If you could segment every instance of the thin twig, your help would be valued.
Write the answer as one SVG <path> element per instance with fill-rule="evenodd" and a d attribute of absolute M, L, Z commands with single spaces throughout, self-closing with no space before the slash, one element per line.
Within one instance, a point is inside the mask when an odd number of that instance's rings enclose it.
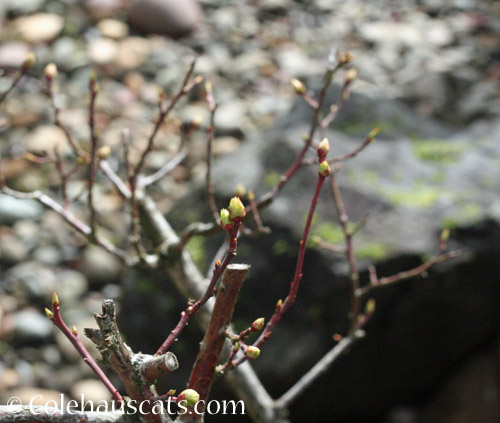
<path fill-rule="evenodd" d="M 214 188 L 212 178 L 213 149 L 214 133 L 214 122 L 215 112 L 217 107 L 214 98 L 212 84 L 208 81 L 205 85 L 206 95 L 206 100 L 209 106 L 210 116 L 210 120 L 207 129 L 207 153 L 206 162 L 207 166 L 206 175 L 206 189 L 208 200 L 208 202 L 215 224 L 217 224 L 219 219 L 219 215 L 215 200 Z"/>
<path fill-rule="evenodd" d="M 60 311 L 59 301 L 57 296 L 54 292 L 52 303 L 52 313 L 46 309 L 47 316 L 51 319 L 53 324 L 60 330 L 73 345 L 83 359 L 83 360 L 94 372 L 110 392 L 115 401 L 121 403 L 123 399 L 119 392 L 97 364 L 83 344 L 78 336 L 75 326 L 71 331 L 67 326 L 63 320 Z"/>
<path fill-rule="evenodd" d="M 202 78 L 200 77 L 195 77 L 190 83 L 190 80 L 193 74 L 196 62 L 196 58 L 192 62 L 186 74 L 180 89 L 177 93 L 171 100 L 167 107 L 163 109 L 162 99 L 159 102 L 159 114 L 156 122 L 145 149 L 141 155 L 139 160 L 133 172 L 134 178 L 136 178 L 142 170 L 144 166 L 147 157 L 154 147 L 154 141 L 157 134 L 163 123 L 171 111 L 182 97 L 190 92 L 195 86 L 201 82 Z"/>
<path fill-rule="evenodd" d="M 353 235 L 349 227 L 349 219 L 344 204 L 340 190 L 336 180 L 336 172 L 333 172 L 331 179 L 331 188 L 333 193 L 335 206 L 337 211 L 343 234 L 344 234 L 346 255 L 349 265 L 349 273 L 350 285 L 351 303 L 349 331 L 349 335 L 353 335 L 357 328 L 357 320 L 360 310 L 360 300 L 356 293 L 359 288 L 359 275 L 357 267 L 357 263 L 354 251 L 353 240 Z"/>
<path fill-rule="evenodd" d="M 182 150 L 178 153 L 158 170 L 154 173 L 150 175 L 139 178 L 137 185 L 141 188 L 144 188 L 153 184 L 159 181 L 168 174 L 181 163 L 187 156 L 187 150 Z"/>
<path fill-rule="evenodd" d="M 232 230 L 228 231 L 229 237 L 229 244 L 225 258 L 222 263 L 217 262 L 214 267 L 213 274 L 204 294 L 196 303 L 188 305 L 185 311 L 181 312 L 181 318 L 178 323 L 158 350 L 155 355 L 163 354 L 168 351 L 179 335 L 187 324 L 189 319 L 215 294 L 214 290 L 217 282 L 230 262 L 236 254 L 237 242 L 237 236 L 240 222 L 235 222 Z"/>
<path fill-rule="evenodd" d="M 89 81 L 90 102 L 89 107 L 89 118 L 90 140 L 91 147 L 90 154 L 90 159 L 88 165 L 88 205 L 90 216 L 90 221 L 91 237 L 96 236 L 96 211 L 93 194 L 93 186 L 95 181 L 96 173 L 97 152 L 98 138 L 95 127 L 95 103 L 98 90 L 95 72 L 92 72 Z"/>
<path fill-rule="evenodd" d="M 315 190 L 311 202 L 302 238 L 299 244 L 299 252 L 297 260 L 296 267 L 293 279 L 290 285 L 289 293 L 284 302 L 279 301 L 276 307 L 275 311 L 262 333 L 253 345 L 254 346 L 259 348 L 267 341 L 275 327 L 282 318 L 287 310 L 294 304 L 300 284 L 306 248 L 307 241 L 314 213 L 319 199 L 319 195 L 325 179 L 325 177 L 318 173 L 318 178 Z M 244 356 L 238 359 L 233 361 L 231 367 L 236 367 L 248 358 Z"/>

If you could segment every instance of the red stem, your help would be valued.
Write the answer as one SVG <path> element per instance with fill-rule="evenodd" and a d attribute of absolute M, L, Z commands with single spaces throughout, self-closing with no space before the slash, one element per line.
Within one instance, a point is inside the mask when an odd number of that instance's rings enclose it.
<path fill-rule="evenodd" d="M 63 320 L 60 311 L 59 303 L 55 302 L 52 306 L 53 315 L 51 319 L 53 323 L 66 337 L 70 341 L 81 356 L 86 364 L 90 367 L 110 392 L 115 400 L 119 403 L 124 402 L 122 397 L 116 388 L 104 373 L 94 360 L 79 338 L 78 335 L 73 333 L 67 326 Z"/>
<path fill-rule="evenodd" d="M 170 348 L 187 324 L 189 320 L 215 293 L 215 287 L 217 282 L 230 262 L 236 254 L 238 229 L 239 229 L 241 222 L 234 222 L 234 225 L 231 231 L 229 231 L 229 246 L 224 260 L 220 266 L 215 267 L 212 277 L 206 290 L 202 297 L 194 304 L 187 307 L 186 310 L 181 313 L 181 317 L 178 323 L 158 350 L 154 355 L 160 355 L 166 353 Z"/>
<path fill-rule="evenodd" d="M 302 272 L 306 248 L 306 245 L 310 229 L 316 206 L 318 202 L 321 189 L 326 178 L 318 173 L 318 178 L 315 190 L 312 198 L 310 207 L 302 238 L 299 245 L 300 245 L 294 277 L 291 283 L 289 293 L 285 300 L 281 306 L 277 306 L 275 311 L 262 333 L 253 345 L 259 347 L 267 341 L 278 322 L 282 319 L 286 311 L 294 304 L 297 294 L 302 276 Z M 245 355 L 232 363 L 231 367 L 235 367 L 247 359 Z"/>

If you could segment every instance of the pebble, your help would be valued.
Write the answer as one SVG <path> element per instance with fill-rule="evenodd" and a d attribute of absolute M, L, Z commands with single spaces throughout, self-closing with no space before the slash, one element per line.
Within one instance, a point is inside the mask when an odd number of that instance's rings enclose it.
<path fill-rule="evenodd" d="M 242 125 L 243 127 L 244 121 L 245 109 L 240 101 L 233 101 L 221 104 L 220 103 L 215 115 L 215 129 L 217 134 L 225 134 L 243 136 Z"/>
<path fill-rule="evenodd" d="M 98 282 L 100 283 L 107 282 L 117 279 L 121 271 L 122 267 L 118 259 L 99 247 L 92 245 L 88 245 L 83 254 L 83 258 L 81 266 L 81 270 L 91 282 Z"/>
<path fill-rule="evenodd" d="M 14 342 L 21 343 L 32 344 L 41 342 L 45 342 L 50 338 L 53 333 L 53 326 L 50 320 L 46 316 L 35 310 L 29 308 L 18 312 L 14 313 L 14 326 L 12 335 Z"/>
<path fill-rule="evenodd" d="M 19 220 L 38 220 L 42 214 L 43 208 L 37 201 L 28 199 L 18 199 L 0 193 L 0 224 L 11 224 Z"/>
<path fill-rule="evenodd" d="M 115 19 L 104 19 L 99 21 L 96 26 L 103 36 L 113 39 L 119 39 L 124 38 L 128 35 L 129 31 L 128 25 L 122 22 Z"/>
<path fill-rule="evenodd" d="M 26 247 L 23 242 L 16 237 L 10 234 L 4 234 L 0 233 L 0 262 L 9 263 L 18 263 L 27 259 L 28 255 L 28 251 Z"/>
<path fill-rule="evenodd" d="M 94 63 L 98 65 L 103 65 L 108 64 L 115 61 L 118 55 L 119 51 L 119 47 L 116 41 L 109 39 L 105 38 L 101 38 L 91 42 L 88 47 L 88 55 L 90 60 Z"/>
<path fill-rule="evenodd" d="M 30 50 L 29 46 L 25 43 L 20 41 L 12 41 L 3 43 L 0 47 L 0 68 L 12 68 L 16 69 L 20 67 L 25 59 Z"/>
<path fill-rule="evenodd" d="M 195 0 L 185 0 L 181 1 L 175 0 L 134 0 L 131 5 L 128 11 L 128 18 L 129 22 L 134 28 L 147 34 L 155 33 L 159 34 L 163 34 L 173 38 L 177 38 L 186 36 L 193 32 L 199 24 L 202 14 L 201 8 Z"/>
<path fill-rule="evenodd" d="M 148 40 L 140 37 L 128 37 L 119 42 L 119 49 L 117 59 L 117 64 L 124 69 L 136 68 L 144 64 L 148 59 L 150 52 L 150 46 Z"/>
<path fill-rule="evenodd" d="M 13 388 L 19 385 L 20 381 L 20 378 L 18 374 L 15 369 L 9 368 L 2 368 L 0 371 L 0 391 L 5 391 Z"/>
<path fill-rule="evenodd" d="M 75 383 L 71 389 L 71 396 L 77 400 L 81 400 L 83 398 L 85 402 L 89 401 L 95 405 L 97 405 L 101 401 L 110 401 L 112 398 L 111 394 L 101 381 L 94 379 L 85 379 Z"/>
<path fill-rule="evenodd" d="M 69 153 L 70 149 L 63 131 L 55 125 L 48 124 L 46 125 L 41 125 L 36 128 L 26 136 L 25 143 L 28 151 L 35 153 L 47 153 L 52 155 L 56 149 L 61 154 Z"/>
<path fill-rule="evenodd" d="M 46 13 L 38 13 L 32 15 L 19 17 L 12 22 L 13 27 L 22 39 L 22 40 L 32 44 L 48 42 L 54 40 L 61 31 L 63 27 L 64 21 L 62 17 L 58 15 Z"/>

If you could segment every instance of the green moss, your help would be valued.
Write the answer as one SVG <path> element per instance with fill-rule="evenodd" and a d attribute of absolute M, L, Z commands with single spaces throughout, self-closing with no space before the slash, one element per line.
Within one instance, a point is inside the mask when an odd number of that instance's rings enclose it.
<path fill-rule="evenodd" d="M 359 259 L 367 258 L 371 259 L 375 261 L 379 261 L 387 257 L 387 249 L 384 245 L 377 243 L 370 243 L 364 245 L 356 250 L 356 257 Z"/>
<path fill-rule="evenodd" d="M 186 249 L 190 254 L 193 260 L 199 269 L 204 269 L 206 262 L 206 256 L 204 248 L 205 238 L 202 236 L 193 236 L 186 245 Z"/>
<path fill-rule="evenodd" d="M 482 209 L 481 205 L 476 203 L 469 203 L 460 208 L 456 213 L 446 216 L 441 220 L 441 224 L 443 228 L 452 229 L 462 224 L 466 223 L 470 223 L 476 221 L 480 217 Z"/>
<path fill-rule="evenodd" d="M 458 144 L 455 142 L 446 141 L 437 139 L 429 139 L 425 140 L 413 140 L 413 152 L 416 157 L 422 160 L 435 163 L 446 164 L 452 164 L 459 161 L 464 150 L 463 145 Z"/>
<path fill-rule="evenodd" d="M 340 243 L 344 241 L 344 235 L 341 227 L 335 224 L 331 223 L 322 223 L 313 229 L 312 234 L 318 236 L 325 241 L 335 244 Z"/>
<path fill-rule="evenodd" d="M 288 254 L 290 253 L 290 245 L 284 240 L 277 240 L 272 246 L 272 248 L 273 254 L 277 255 Z"/>
<path fill-rule="evenodd" d="M 417 208 L 427 208 L 433 206 L 439 197 L 439 190 L 430 187 L 423 186 L 417 187 L 407 190 L 386 190 L 381 193 L 388 199 L 390 203 L 396 206 L 401 206 Z"/>
<path fill-rule="evenodd" d="M 280 180 L 281 176 L 278 172 L 274 171 L 270 171 L 265 175 L 264 180 L 264 184 L 269 188 L 274 186 L 278 184 Z"/>

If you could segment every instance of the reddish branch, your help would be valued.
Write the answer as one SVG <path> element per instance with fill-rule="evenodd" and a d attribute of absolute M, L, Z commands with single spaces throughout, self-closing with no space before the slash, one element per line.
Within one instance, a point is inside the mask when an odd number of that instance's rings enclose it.
<path fill-rule="evenodd" d="M 46 314 L 52 321 L 52 322 L 66 337 L 70 341 L 81 356 L 86 364 L 90 367 L 111 393 L 115 401 L 122 402 L 123 398 L 92 357 L 79 338 L 75 326 L 71 331 L 67 326 L 63 320 L 60 311 L 59 301 L 55 292 L 54 294 L 52 304 L 52 313 L 46 308 Z"/>
<path fill-rule="evenodd" d="M 170 348 L 187 324 L 189 320 L 214 294 L 216 284 L 226 268 L 236 254 L 238 230 L 240 226 L 240 222 L 234 222 L 234 225 L 231 231 L 229 231 L 229 246 L 224 261 L 221 263 L 217 262 L 213 271 L 212 277 L 203 296 L 195 303 L 187 306 L 186 310 L 181 313 L 181 317 L 178 323 L 161 346 L 156 353 L 156 355 L 163 354 L 170 349 Z"/>
<path fill-rule="evenodd" d="M 259 347 L 267 341 L 275 327 L 283 317 L 286 311 L 294 304 L 297 294 L 302 276 L 302 272 L 306 248 L 307 241 L 314 213 L 319 199 L 319 195 L 325 179 L 325 177 L 318 173 L 318 178 L 315 190 L 311 202 L 302 238 L 299 244 L 299 252 L 297 260 L 296 267 L 293 279 L 291 283 L 288 295 L 283 303 L 278 302 L 274 313 L 262 333 L 253 345 Z M 232 362 L 232 367 L 234 367 L 246 360 L 246 356 L 244 356 Z"/>
<path fill-rule="evenodd" d="M 215 373 L 216 368 L 225 340 L 225 332 L 230 323 L 237 298 L 245 276 L 249 269 L 248 265 L 233 264 L 228 266 L 225 273 L 218 291 L 215 304 L 207 330 L 189 380 L 188 387 L 198 392 L 201 400 L 207 400 Z"/>

